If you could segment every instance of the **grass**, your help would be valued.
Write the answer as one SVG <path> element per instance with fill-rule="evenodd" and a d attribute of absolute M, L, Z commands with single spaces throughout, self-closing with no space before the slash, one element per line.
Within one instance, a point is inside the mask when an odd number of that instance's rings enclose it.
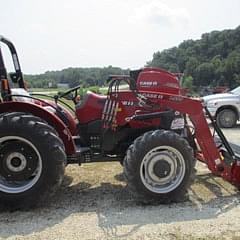
<path fill-rule="evenodd" d="M 51 98 L 59 92 L 63 92 L 68 90 L 66 89 L 50 89 L 36 88 L 34 89 L 30 89 L 30 92 L 36 94 L 36 95 L 32 96 L 43 100 L 48 100 L 55 101 L 53 100 L 55 99 Z M 64 98 L 61 98 L 60 100 L 69 105 L 74 109 L 75 107 L 75 105 L 72 100 L 68 100 Z M 58 104 L 66 107 L 66 105 L 65 105 L 60 102 L 58 102 Z M 41 94 L 46 94 L 46 96 L 42 96 Z M 39 92 L 39 96 L 37 95 Z"/>
<path fill-rule="evenodd" d="M 32 92 L 54 92 L 63 91 L 67 91 L 67 89 L 61 88 L 30 88 L 29 91 Z"/>

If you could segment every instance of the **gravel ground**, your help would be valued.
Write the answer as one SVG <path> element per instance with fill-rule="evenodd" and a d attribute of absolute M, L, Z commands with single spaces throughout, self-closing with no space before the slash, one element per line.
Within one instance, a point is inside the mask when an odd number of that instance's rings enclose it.
<path fill-rule="evenodd" d="M 8 212 L 3 210 L 0 214 L 0 239 L 114 239 L 236 239 L 240 239 L 240 213 L 239 194 L 234 187 L 221 179 L 213 176 L 209 172 L 203 165 L 197 164 L 198 169 L 196 179 L 190 190 L 190 200 L 183 203 L 177 204 L 154 206 L 145 206 L 137 204 L 130 196 L 127 191 L 123 179 L 121 166 L 117 163 L 99 163 L 97 164 L 87 164 L 81 167 L 75 166 L 68 166 L 66 170 L 66 174 L 63 185 L 51 201 L 47 202 L 39 208 L 29 211 L 22 211 Z M 237 128 L 225 131 L 228 138 L 235 143 L 240 145 L 240 125 Z"/>

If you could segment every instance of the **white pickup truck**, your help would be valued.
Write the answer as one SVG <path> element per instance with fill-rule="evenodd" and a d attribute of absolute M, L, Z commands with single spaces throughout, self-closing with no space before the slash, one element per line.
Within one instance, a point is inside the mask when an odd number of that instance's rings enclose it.
<path fill-rule="evenodd" d="M 216 94 L 203 97 L 204 102 L 212 116 L 216 118 L 219 126 L 225 128 L 230 128 L 234 127 L 239 119 L 240 115 L 240 86 L 236 88 L 227 93 L 220 94 Z"/>

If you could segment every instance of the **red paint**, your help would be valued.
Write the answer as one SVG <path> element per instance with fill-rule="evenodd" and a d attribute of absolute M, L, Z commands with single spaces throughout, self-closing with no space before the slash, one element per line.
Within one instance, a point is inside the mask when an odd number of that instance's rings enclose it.
<path fill-rule="evenodd" d="M 106 98 L 106 96 L 100 95 L 90 92 L 88 92 L 86 96 L 83 97 L 86 98 L 81 101 L 83 101 L 82 105 L 81 103 L 76 105 L 76 115 L 78 119 L 80 124 L 85 124 L 92 121 L 99 119 L 101 119 L 102 112 Z"/>
<path fill-rule="evenodd" d="M 180 94 L 181 92 L 179 81 L 177 76 L 162 69 L 158 68 L 144 68 L 140 73 L 137 80 L 137 89 L 140 91 L 151 91 L 157 93 L 161 92 L 173 94 Z M 80 124 L 86 124 L 89 122 L 96 120 L 101 119 L 105 100 L 106 100 L 106 96 L 99 95 L 94 93 L 88 93 L 88 97 L 83 107 L 81 104 L 77 105 L 76 115 L 78 119 Z M 118 93 L 119 111 L 117 115 L 117 122 L 119 126 L 123 126 L 127 123 L 125 119 L 126 118 L 133 115 L 137 110 L 143 110 L 143 108 L 139 106 L 138 101 L 135 94 L 131 91 L 121 91 Z M 160 123 L 160 119 L 154 119 L 142 122 L 144 121 L 139 121 L 131 122 L 130 125 L 132 128 L 157 127 Z M 151 111 L 151 112 L 162 111 L 166 108 L 160 107 Z M 127 102 L 134 105 L 123 105 Z M 80 109 L 78 106 L 82 106 Z"/>
<path fill-rule="evenodd" d="M 139 75 L 137 81 L 137 86 L 138 90 L 147 91 L 151 91 L 168 93 L 175 94 L 180 94 L 180 86 L 179 81 L 177 76 L 162 69 L 158 68 L 145 68 Z"/>
<path fill-rule="evenodd" d="M 62 105 L 60 105 L 61 109 L 62 109 L 63 112 L 64 110 L 65 116 L 66 116 L 68 120 L 68 124 L 67 126 L 70 131 L 72 135 L 76 135 L 77 133 L 77 129 L 76 124 L 77 118 L 73 115 L 74 114 L 67 109 L 67 108 Z M 57 108 L 58 107 L 59 107 L 59 105 L 58 105 L 53 101 L 49 100 L 45 100 L 46 104 L 45 104 L 42 102 L 35 100 L 36 101 L 35 103 L 42 106 L 50 106 L 46 103 L 48 103 L 53 106 Z"/>

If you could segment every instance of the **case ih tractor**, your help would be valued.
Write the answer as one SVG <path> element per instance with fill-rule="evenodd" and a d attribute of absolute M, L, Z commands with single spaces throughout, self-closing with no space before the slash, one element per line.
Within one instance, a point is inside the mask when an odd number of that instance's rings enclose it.
<path fill-rule="evenodd" d="M 65 165 L 76 163 L 80 165 L 85 163 L 105 161 L 118 161 L 124 165 L 124 172 L 129 188 L 138 201 L 165 203 L 182 200 L 185 196 L 193 177 L 196 159 L 205 163 L 214 175 L 220 176 L 238 187 L 240 186 L 240 159 L 235 154 L 215 121 L 204 107 L 201 101 L 191 99 L 182 95 L 177 76 L 161 69 L 153 68 L 145 68 L 138 71 L 131 71 L 129 76 L 110 76 L 108 94 L 104 96 L 89 92 L 79 101 L 77 100 L 78 86 L 55 96 L 48 100 L 43 100 L 27 92 L 14 45 L 4 37 L 0 37 L 0 41 L 9 47 L 16 72 L 7 74 L 2 55 L 0 50 L 0 71 L 1 91 L 0 114 L 0 202 L 14 207 L 33 206 L 53 193 L 62 181 Z M 208 115 L 219 138 L 216 144 L 205 117 L 205 113 Z M 120 85 L 123 81 L 129 85 L 129 90 L 120 91 Z M 75 105 L 74 109 L 66 104 L 63 98 L 71 99 Z"/>

